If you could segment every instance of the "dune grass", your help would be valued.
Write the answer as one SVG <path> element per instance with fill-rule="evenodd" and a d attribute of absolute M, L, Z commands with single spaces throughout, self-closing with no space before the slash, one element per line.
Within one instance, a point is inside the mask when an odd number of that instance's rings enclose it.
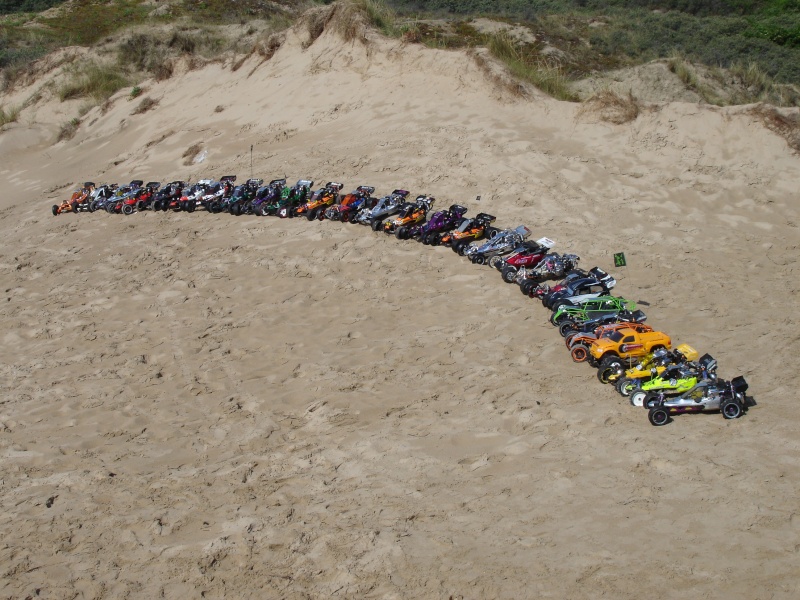
<path fill-rule="evenodd" d="M 17 106 L 11 107 L 6 111 L 5 107 L 0 106 L 0 127 L 1 127 L 9 123 L 16 122 L 20 114 L 21 108 Z"/>
<path fill-rule="evenodd" d="M 585 100 L 580 109 L 578 114 L 593 114 L 603 121 L 619 125 L 633 121 L 639 116 L 641 109 L 639 101 L 630 91 L 623 95 L 609 89 L 604 89 Z"/>
<path fill-rule="evenodd" d="M 57 136 L 57 141 L 62 141 L 72 139 L 76 133 L 81 123 L 80 119 L 76 118 L 73 118 L 62 125 Z"/>
<path fill-rule="evenodd" d="M 566 76 L 560 66 L 554 61 L 550 60 L 516 41 L 507 33 L 501 32 L 487 36 L 487 47 L 492 55 L 503 63 L 516 78 L 534 85 L 538 89 L 559 100 L 572 101 L 578 101 L 577 96 L 568 89 Z"/>
<path fill-rule="evenodd" d="M 115 67 L 102 65 L 95 63 L 90 63 L 69 71 L 69 80 L 58 89 L 58 95 L 61 101 L 84 97 L 89 97 L 98 102 L 105 101 L 121 88 L 129 85 L 127 78 Z"/>

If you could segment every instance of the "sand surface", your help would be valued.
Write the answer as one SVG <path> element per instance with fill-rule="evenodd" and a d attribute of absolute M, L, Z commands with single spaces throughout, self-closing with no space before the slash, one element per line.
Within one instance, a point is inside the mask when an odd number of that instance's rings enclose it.
<path fill-rule="evenodd" d="M 255 55 L 234 72 L 232 60 L 145 85 L 159 106 L 140 116 L 122 91 L 105 113 L 92 109 L 74 139 L 53 145 L 47 127 L 22 120 L 0 132 L 0 229 L 0 336 L 0 598 L 797 598 L 800 594 L 800 475 L 796 382 L 800 162 L 785 143 L 743 111 L 680 103 L 659 105 L 620 127 L 577 115 L 579 107 L 534 95 L 523 99 L 496 88 L 470 57 L 371 37 L 368 47 L 327 32 L 306 49 L 301 29 L 268 62 Z M 744 374 L 759 405 L 740 420 L 727 421 L 717 414 L 680 417 L 661 429 L 596 379 L 592 368 L 572 363 L 545 310 L 486 267 L 476 267 L 444 248 L 430 248 L 346 224 L 202 214 L 51 215 L 48 208 L 81 181 L 162 180 L 249 173 L 252 143 L 255 175 L 374 185 L 381 194 L 398 187 L 437 196 L 437 209 L 456 202 L 497 215 L 500 227 L 525 224 L 582 257 L 582 266 L 611 266 L 613 252 L 625 251 L 630 266 L 616 271 L 619 294 L 643 303 L 651 324 L 719 359 L 721 377 Z M 182 153 L 196 142 L 207 152 L 204 162 L 184 167 Z"/>

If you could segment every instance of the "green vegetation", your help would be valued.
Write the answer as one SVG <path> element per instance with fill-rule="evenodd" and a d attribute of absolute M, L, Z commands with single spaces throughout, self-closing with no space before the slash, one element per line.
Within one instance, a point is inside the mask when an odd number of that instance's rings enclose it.
<path fill-rule="evenodd" d="M 594 70 L 641 63 L 670 56 L 676 50 L 692 61 L 715 67 L 729 68 L 736 64 L 755 64 L 766 74 L 782 83 L 800 83 L 800 0 L 449 0 L 386 0 L 401 15 L 419 17 L 423 15 L 468 17 L 480 15 L 519 20 L 530 24 L 544 40 L 553 40 L 555 46 L 577 48 L 576 42 L 582 40 L 590 57 L 590 61 L 580 60 L 564 67 L 575 76 Z"/>
<path fill-rule="evenodd" d="M 590 74 L 664 58 L 686 86 L 712 104 L 765 101 L 784 105 L 799 103 L 797 88 L 780 84 L 800 84 L 800 0 L 354 0 L 340 7 L 332 23 L 346 40 L 365 39 L 360 23 L 366 21 L 384 34 L 437 48 L 486 47 L 517 79 L 528 82 L 556 98 L 574 100 L 567 83 Z M 141 0 L 0 0 L 0 89 L 6 89 L 40 57 L 59 47 L 113 41 L 118 60 L 114 66 L 90 65 L 76 72 L 58 93 L 64 99 L 87 95 L 101 102 L 142 72 L 164 80 L 172 75 L 176 57 L 199 56 L 210 60 L 230 48 L 247 57 L 256 51 L 267 60 L 282 41 L 271 34 L 290 25 L 294 15 L 315 4 L 331 4 L 333 0 L 181 0 L 171 4 L 154 4 Z M 488 16 L 529 26 L 536 40 L 524 41 L 508 33 L 481 33 L 469 23 L 474 16 Z M 240 42 L 214 26 L 222 24 L 246 24 L 256 19 L 269 22 L 269 26 L 251 24 Z M 311 43 L 328 26 L 325 15 L 307 20 Z M 160 29 L 140 27 L 133 32 L 123 31 L 132 25 L 175 23 L 169 34 Z M 719 92 L 730 82 L 745 90 L 734 97 Z M 31 12 L 58 6 L 46 16 Z M 252 34 L 262 30 L 261 38 L 254 42 Z"/>
<path fill-rule="evenodd" d="M 0 0 L 0 14 L 4 14 L 26 12 L 36 12 L 43 11 L 57 5 L 61 4 L 66 0 Z"/>
<path fill-rule="evenodd" d="M 74 118 L 69 121 L 63 124 L 60 129 L 57 137 L 57 141 L 69 140 L 75 135 L 81 123 L 80 119 Z"/>
<path fill-rule="evenodd" d="M 70 80 L 57 91 L 61 101 L 83 97 L 90 97 L 99 102 L 106 100 L 117 91 L 129 84 L 128 80 L 120 73 L 118 69 L 93 63 L 89 63 L 72 70 Z"/>
<path fill-rule="evenodd" d="M 7 112 L 4 107 L 0 106 L 0 127 L 17 120 L 20 112 L 20 107 L 10 107 Z"/>
<path fill-rule="evenodd" d="M 576 101 L 577 97 L 567 88 L 567 82 L 562 70 L 556 63 L 548 61 L 529 47 L 518 43 L 506 33 L 498 33 L 486 37 L 487 46 L 492 55 L 504 63 L 512 74 L 518 79 L 528 82 L 555 98 L 562 100 Z"/>

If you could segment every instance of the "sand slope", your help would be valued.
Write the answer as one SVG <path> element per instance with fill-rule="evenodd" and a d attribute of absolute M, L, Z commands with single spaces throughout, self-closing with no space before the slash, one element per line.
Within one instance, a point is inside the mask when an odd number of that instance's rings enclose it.
<path fill-rule="evenodd" d="M 12 125 L 0 134 L 0 175 L 3 179 L 0 319 L 1 597 L 88 598 L 533 598 L 796 598 L 800 579 L 795 373 L 799 163 L 783 142 L 740 110 L 671 103 L 646 112 L 630 125 L 614 126 L 576 117 L 577 107 L 538 97 L 520 99 L 495 88 L 468 56 L 372 38 L 368 47 L 327 32 L 306 50 L 299 29 L 268 63 L 254 55 L 237 70 L 219 63 L 146 87 L 159 106 L 140 116 L 122 92 L 105 114 L 94 108 L 73 140 L 50 146 L 41 126 Z M 486 268 L 474 267 L 445 248 L 432 249 L 349 225 L 202 214 L 49 215 L 49 206 L 76 182 L 248 175 L 252 143 L 256 175 L 375 185 L 384 194 L 399 186 L 437 196 L 437 208 L 456 201 L 497 215 L 499 226 L 526 224 L 583 257 L 583 266 L 611 265 L 611 253 L 625 250 L 630 266 L 617 272 L 619 294 L 644 303 L 652 324 L 718 358 L 722 377 L 745 374 L 760 405 L 735 423 L 714 414 L 680 418 L 660 430 L 568 357 L 544 310 Z M 204 163 L 183 167 L 183 150 L 200 141 L 208 154 Z"/>

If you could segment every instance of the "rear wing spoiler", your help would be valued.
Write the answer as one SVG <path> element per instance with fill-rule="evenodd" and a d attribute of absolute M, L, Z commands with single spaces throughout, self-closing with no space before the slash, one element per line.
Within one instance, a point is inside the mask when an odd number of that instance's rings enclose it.
<path fill-rule="evenodd" d="M 531 235 L 531 231 L 527 226 L 521 225 L 514 229 L 514 232 L 518 234 L 522 239 L 525 239 Z"/>
<path fill-rule="evenodd" d="M 536 239 L 536 244 L 549 250 L 550 249 L 557 244 L 556 243 L 556 242 L 546 237 L 543 237 L 537 240 Z"/>
<path fill-rule="evenodd" d="M 468 210 L 467 208 L 461 205 L 454 204 L 450 206 L 449 211 L 453 213 L 458 214 L 463 216 Z"/>
<path fill-rule="evenodd" d="M 263 179 L 257 178 L 251 178 L 251 179 L 246 180 L 245 185 L 252 187 L 258 187 L 262 185 L 263 183 Z"/>
<path fill-rule="evenodd" d="M 392 193 L 391 195 L 398 195 L 404 198 L 409 195 L 409 191 L 400 189 L 395 189 Z"/>
<path fill-rule="evenodd" d="M 705 369 L 709 371 L 714 371 L 717 367 L 717 361 L 710 355 L 706 353 L 699 359 L 698 364 Z"/>
<path fill-rule="evenodd" d="M 371 195 L 375 192 L 375 188 L 371 186 L 359 186 L 356 188 L 356 192 L 359 192 L 364 194 Z"/>
<path fill-rule="evenodd" d="M 84 182 L 83 187 L 86 188 L 92 187 L 92 188 L 96 187 L 95 183 L 90 181 L 86 181 L 88 182 Z"/>
<path fill-rule="evenodd" d="M 737 376 L 732 379 L 731 382 L 732 389 L 736 392 L 744 394 L 747 390 L 749 386 L 743 376 Z M 748 406 L 753 406 L 757 403 L 752 398 L 748 398 Z"/>
<path fill-rule="evenodd" d="M 343 184 L 335 182 L 328 182 L 325 187 L 333 190 L 337 192 L 341 191 L 344 188 Z"/>
<path fill-rule="evenodd" d="M 225 176 L 220 177 L 219 181 L 222 182 L 235 182 L 238 176 L 234 175 L 227 175 Z"/>
<path fill-rule="evenodd" d="M 296 183 L 295 187 L 305 187 L 309 189 L 313 186 L 314 182 L 313 180 L 301 179 L 302 180 L 298 180 L 297 185 Z"/>
<path fill-rule="evenodd" d="M 631 315 L 629 319 L 630 322 L 640 323 L 644 323 L 647 318 L 646 314 L 642 311 L 637 309 Z"/>
<path fill-rule="evenodd" d="M 488 222 L 490 223 L 496 220 L 496 217 L 487 213 L 479 213 L 473 218 L 477 221 L 478 220 Z"/>
<path fill-rule="evenodd" d="M 162 183 L 158 182 L 152 181 L 154 182 L 148 182 L 145 187 L 154 190 L 160 188 L 161 184 Z"/>
<path fill-rule="evenodd" d="M 140 187 L 144 184 L 143 180 L 132 180 L 129 185 L 132 186 L 136 186 Z"/>
<path fill-rule="evenodd" d="M 280 178 L 282 179 L 277 179 L 270 181 L 269 186 L 275 186 L 280 185 L 285 186 L 286 184 L 286 179 L 284 178 Z"/>

